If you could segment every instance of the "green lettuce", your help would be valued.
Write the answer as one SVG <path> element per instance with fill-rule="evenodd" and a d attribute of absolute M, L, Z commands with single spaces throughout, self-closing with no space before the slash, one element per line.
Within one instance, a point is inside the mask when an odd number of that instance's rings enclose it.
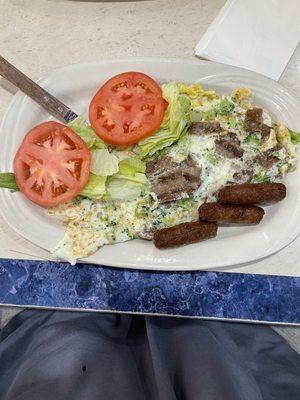
<path fill-rule="evenodd" d="M 6 172 L 8 173 L 0 173 L 0 187 L 9 189 L 12 191 L 19 191 L 19 188 L 16 182 L 14 173 Z"/>
<path fill-rule="evenodd" d="M 289 129 L 289 131 L 291 139 L 292 144 L 296 145 L 297 144 L 300 142 L 300 133 Z"/>
<path fill-rule="evenodd" d="M 141 173 L 137 173 L 133 176 L 126 176 L 121 174 L 117 174 L 110 178 L 107 185 L 107 192 L 111 199 L 120 200 L 134 200 L 139 197 L 142 192 L 147 190 L 149 183 L 145 175 Z"/>
<path fill-rule="evenodd" d="M 138 157 L 134 157 L 130 158 L 124 159 L 119 162 L 119 170 L 120 174 L 127 176 L 133 176 L 137 173 L 145 173 L 146 169 L 146 164 Z"/>
<path fill-rule="evenodd" d="M 106 149 L 96 149 L 91 152 L 92 156 L 91 168 L 91 172 L 97 175 L 104 176 L 109 176 L 113 175 L 119 171 L 118 163 L 119 163 L 117 156 L 112 153 L 111 153 Z"/>
<path fill-rule="evenodd" d="M 178 85 L 174 82 L 172 82 L 162 85 L 163 96 L 168 102 L 168 106 L 160 129 L 154 134 L 139 142 L 139 151 L 141 158 L 151 156 L 158 151 L 178 141 L 182 134 L 187 131 L 187 130 L 190 125 L 190 112 L 191 104 L 189 98 L 185 95 L 180 94 Z"/>
<path fill-rule="evenodd" d="M 93 199 L 101 199 L 106 193 L 106 179 L 108 179 L 104 176 L 101 176 L 90 173 L 88 181 L 80 195 Z"/>
<path fill-rule="evenodd" d="M 96 135 L 94 131 L 90 125 L 87 125 L 86 121 L 80 117 L 79 117 L 74 120 L 68 123 L 67 126 L 73 130 L 76 134 L 82 138 L 82 139 L 87 145 L 90 150 L 98 149 L 102 149 L 106 148 L 106 146 L 104 142 Z"/>

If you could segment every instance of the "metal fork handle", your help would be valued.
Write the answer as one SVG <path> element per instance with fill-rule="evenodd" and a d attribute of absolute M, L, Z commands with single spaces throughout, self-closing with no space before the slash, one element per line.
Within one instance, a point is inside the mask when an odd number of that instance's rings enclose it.
<path fill-rule="evenodd" d="M 15 67 L 0 55 L 0 75 L 6 79 L 31 98 L 40 105 L 54 117 L 67 123 L 78 117 L 79 116 L 63 103 L 40 86 Z"/>

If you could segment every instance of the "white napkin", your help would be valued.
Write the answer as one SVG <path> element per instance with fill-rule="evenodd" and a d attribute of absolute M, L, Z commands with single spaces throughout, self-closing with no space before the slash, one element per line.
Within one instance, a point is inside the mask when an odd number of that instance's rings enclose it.
<path fill-rule="evenodd" d="M 245 68 L 265 75 L 275 80 L 279 79 L 295 49 L 300 39 L 300 0 L 228 0 L 199 42 L 195 50 L 196 55 L 210 60 Z"/>

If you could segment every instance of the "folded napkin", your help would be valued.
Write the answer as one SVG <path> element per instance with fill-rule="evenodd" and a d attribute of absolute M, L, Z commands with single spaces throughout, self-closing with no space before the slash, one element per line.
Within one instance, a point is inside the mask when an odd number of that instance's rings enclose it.
<path fill-rule="evenodd" d="M 195 50 L 195 54 L 203 58 L 244 68 L 261 73 L 275 80 L 279 79 L 295 49 L 300 39 L 300 0 L 228 0 L 199 42 Z"/>

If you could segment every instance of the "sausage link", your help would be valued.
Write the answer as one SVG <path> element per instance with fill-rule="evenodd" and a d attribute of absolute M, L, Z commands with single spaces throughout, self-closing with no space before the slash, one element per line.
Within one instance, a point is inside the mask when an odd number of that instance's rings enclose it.
<path fill-rule="evenodd" d="M 226 186 L 221 189 L 218 194 L 218 198 L 221 203 L 242 204 L 259 204 L 276 202 L 281 200 L 286 197 L 286 188 L 284 184 L 280 183 L 261 183 L 257 184 L 246 184 L 234 185 Z"/>
<path fill-rule="evenodd" d="M 218 202 L 213 203 L 206 203 L 201 205 L 198 210 L 200 219 L 202 220 L 221 223 L 228 224 L 259 224 L 262 219 L 264 214 L 264 210 L 260 207 L 252 205 L 222 204 Z"/>
<path fill-rule="evenodd" d="M 160 249 L 170 248 L 193 243 L 215 237 L 217 233 L 217 226 L 214 222 L 196 221 L 198 222 L 182 223 L 173 227 L 161 229 L 154 232 L 153 241 L 155 246 Z"/>

